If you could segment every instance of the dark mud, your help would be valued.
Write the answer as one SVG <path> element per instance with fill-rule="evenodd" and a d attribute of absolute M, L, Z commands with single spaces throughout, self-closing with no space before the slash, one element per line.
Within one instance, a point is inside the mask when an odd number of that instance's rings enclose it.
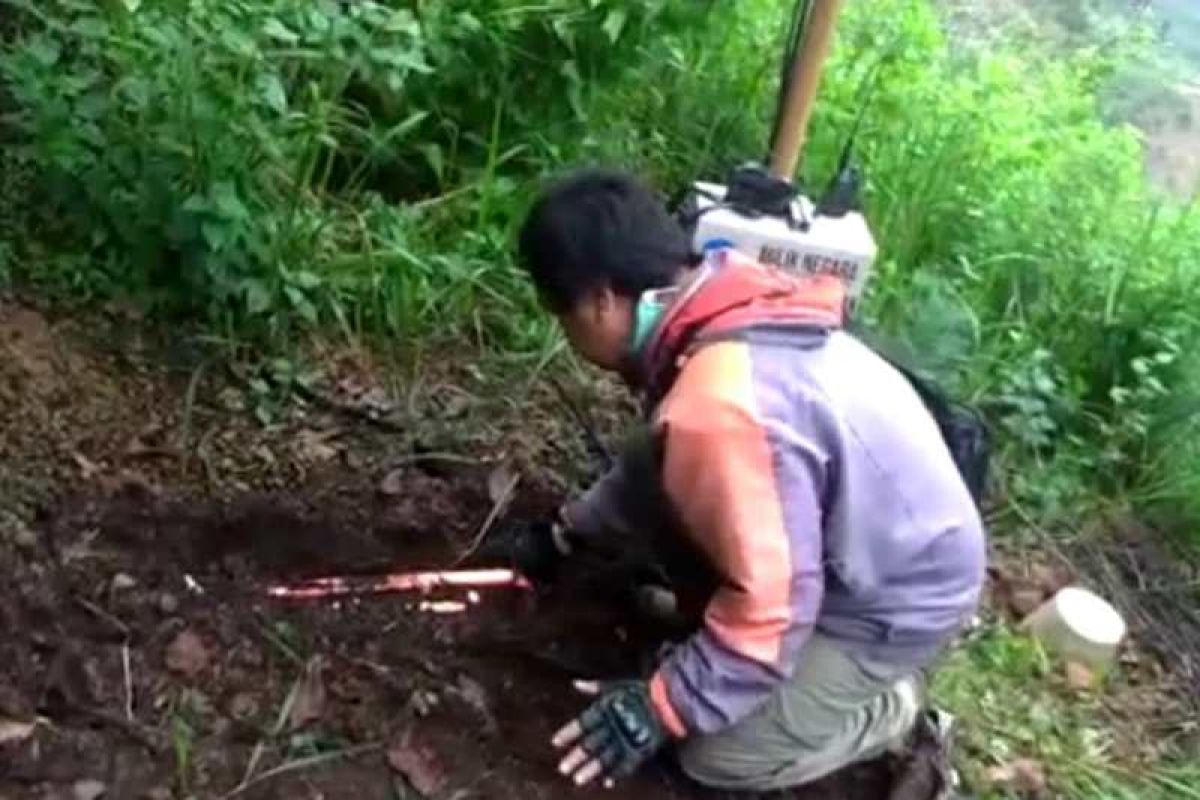
<path fill-rule="evenodd" d="M 422 753 L 440 797 L 704 797 L 674 774 L 668 759 L 613 791 L 574 791 L 556 775 L 548 736 L 584 702 L 570 688 L 571 678 L 633 675 L 652 634 L 629 628 L 614 588 L 575 574 L 547 591 L 490 590 L 464 614 L 440 615 L 419 611 L 420 597 L 397 595 L 314 601 L 274 600 L 264 594 L 268 584 L 323 574 L 362 574 L 448 566 L 473 534 L 468 525 L 489 502 L 476 475 L 434 479 L 414 468 L 400 497 L 334 484 L 295 494 L 264 494 L 217 505 L 128 488 L 110 497 L 77 497 L 38 523 L 44 534 L 34 552 L 6 555 L 0 619 L 6 632 L 0 650 L 0 719 L 42 719 L 27 739 L 0 748 L 0 798 L 74 797 L 102 783 L 109 797 L 385 798 L 421 796 L 388 762 L 389 751 Z M 880 764 L 795 796 L 821 798 L 886 797 L 887 766 Z M 428 599 L 463 599 L 453 592 Z"/>

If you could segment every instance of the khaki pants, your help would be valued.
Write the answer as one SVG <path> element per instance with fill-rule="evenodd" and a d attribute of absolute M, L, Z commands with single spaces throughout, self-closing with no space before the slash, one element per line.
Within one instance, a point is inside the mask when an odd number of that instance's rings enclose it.
<path fill-rule="evenodd" d="M 692 737 L 682 743 L 678 753 L 682 769 L 694 780 L 709 787 L 731 790 L 764 791 L 787 788 L 814 781 L 852 763 L 881 755 L 891 743 L 898 742 L 915 724 L 919 708 L 919 680 L 912 670 L 872 662 L 850 655 L 827 637 L 817 634 L 806 644 L 794 676 L 752 715 L 719 734 Z"/>

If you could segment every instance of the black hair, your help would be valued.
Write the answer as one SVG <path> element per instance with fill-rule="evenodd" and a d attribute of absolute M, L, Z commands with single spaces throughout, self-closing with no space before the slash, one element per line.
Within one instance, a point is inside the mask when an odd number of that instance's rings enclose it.
<path fill-rule="evenodd" d="M 687 234 L 667 210 L 662 200 L 650 187 L 630 174 L 613 170 L 590 169 L 573 173 L 556 181 L 537 198 L 519 233 L 519 255 L 535 284 L 543 303 L 556 314 L 571 310 L 589 291 L 606 287 L 625 297 L 636 297 L 646 290 L 668 286 L 674 281 L 680 269 L 694 262 Z"/>

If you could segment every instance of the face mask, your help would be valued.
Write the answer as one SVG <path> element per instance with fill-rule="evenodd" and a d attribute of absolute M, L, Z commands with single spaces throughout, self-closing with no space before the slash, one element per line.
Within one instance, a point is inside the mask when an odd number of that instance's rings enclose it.
<path fill-rule="evenodd" d="M 671 301 L 678 292 L 673 288 L 646 291 L 641 295 L 635 309 L 635 323 L 633 335 L 630 346 L 630 354 L 635 357 L 640 354 L 656 329 Z"/>

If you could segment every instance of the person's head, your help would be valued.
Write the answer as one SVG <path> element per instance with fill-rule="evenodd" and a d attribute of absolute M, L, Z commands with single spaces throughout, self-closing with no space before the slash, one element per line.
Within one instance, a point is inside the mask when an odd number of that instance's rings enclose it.
<path fill-rule="evenodd" d="M 688 237 L 653 190 L 637 179 L 620 171 L 588 170 L 572 174 L 553 184 L 536 200 L 519 234 L 519 254 L 545 306 L 557 316 L 571 344 L 584 358 L 610 371 L 624 368 L 634 334 L 637 299 L 644 291 L 673 285 L 691 261 Z"/>

